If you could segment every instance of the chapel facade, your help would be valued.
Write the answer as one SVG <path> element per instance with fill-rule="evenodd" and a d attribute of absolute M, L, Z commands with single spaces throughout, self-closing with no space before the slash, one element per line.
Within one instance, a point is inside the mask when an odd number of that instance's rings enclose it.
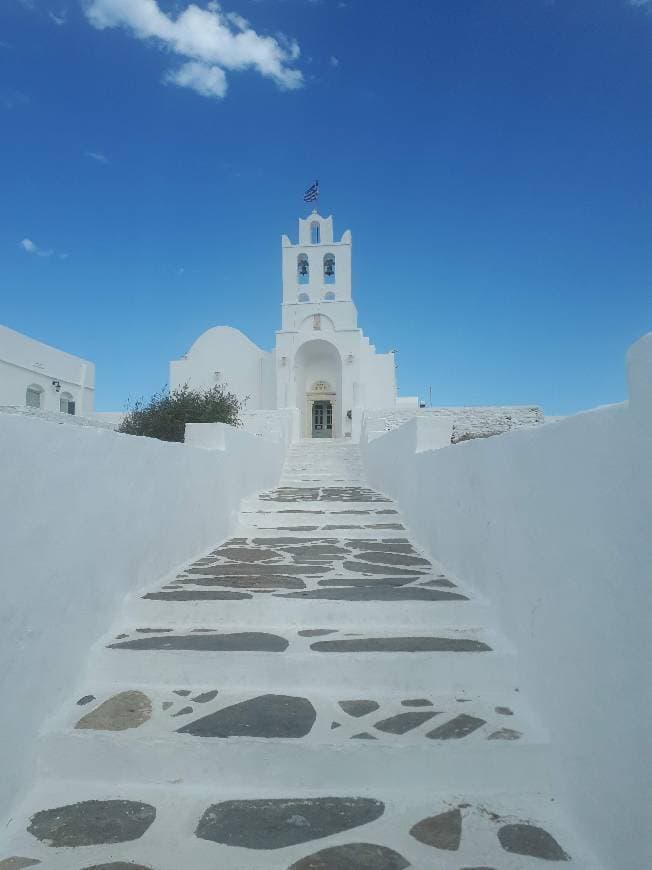
<path fill-rule="evenodd" d="M 334 237 L 332 216 L 324 218 L 315 211 L 306 218 L 299 220 L 298 242 L 294 245 L 286 234 L 282 236 L 282 290 L 281 327 L 276 333 L 275 347 L 270 351 L 263 351 L 238 330 L 223 326 L 212 327 L 199 337 L 184 357 L 170 363 L 170 384 L 173 389 L 187 383 L 192 388 L 205 388 L 221 383 L 242 398 L 247 397 L 246 411 L 297 409 L 301 437 L 329 438 L 351 436 L 353 417 L 359 418 L 362 411 L 394 408 L 397 402 L 394 353 L 378 353 L 359 327 L 357 310 L 352 297 L 352 240 L 350 230 L 345 231 L 338 241 Z"/>

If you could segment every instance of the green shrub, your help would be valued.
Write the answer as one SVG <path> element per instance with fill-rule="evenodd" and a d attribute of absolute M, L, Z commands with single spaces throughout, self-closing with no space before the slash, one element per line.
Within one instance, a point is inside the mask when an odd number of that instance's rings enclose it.
<path fill-rule="evenodd" d="M 123 433 L 155 438 L 166 441 L 183 442 L 186 423 L 202 423 L 221 422 L 236 426 L 240 424 L 239 416 L 245 404 L 237 396 L 225 390 L 224 386 L 218 385 L 206 390 L 194 390 L 185 385 L 171 392 L 167 387 L 157 393 L 147 402 L 141 399 L 135 402 L 128 410 L 118 430 Z"/>

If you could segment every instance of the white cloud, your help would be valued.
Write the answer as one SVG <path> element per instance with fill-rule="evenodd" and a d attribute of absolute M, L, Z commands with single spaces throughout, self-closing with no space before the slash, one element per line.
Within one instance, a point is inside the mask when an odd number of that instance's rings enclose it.
<path fill-rule="evenodd" d="M 225 95 L 227 88 L 226 76 L 222 68 L 218 66 L 212 66 L 196 61 L 192 61 L 182 65 L 178 70 L 170 71 L 163 77 L 165 82 L 193 89 L 202 96 L 221 98 Z"/>
<path fill-rule="evenodd" d="M 303 86 L 303 76 L 300 70 L 292 68 L 291 64 L 298 59 L 300 52 L 298 44 L 283 37 L 262 36 L 252 29 L 248 21 L 235 13 L 224 13 L 217 3 L 211 2 L 205 10 L 191 3 L 175 19 L 167 15 L 159 8 L 157 0 L 84 0 L 85 13 L 90 23 L 97 29 L 123 27 L 138 39 L 155 41 L 162 47 L 188 60 L 180 68 L 168 72 L 164 77 L 164 81 L 190 88 L 207 97 L 222 98 L 227 88 L 225 71 L 235 71 L 253 68 L 265 77 L 271 78 L 281 89 L 293 89 Z"/>
<path fill-rule="evenodd" d="M 83 155 L 97 162 L 103 164 L 109 164 L 109 159 L 103 154 L 98 152 L 86 151 Z"/>
<path fill-rule="evenodd" d="M 24 238 L 20 243 L 20 245 L 26 253 L 36 256 L 48 258 L 49 257 L 55 256 L 63 260 L 68 258 L 69 254 L 65 253 L 57 254 L 51 249 L 42 249 L 29 238 Z"/>
<path fill-rule="evenodd" d="M 637 7 L 643 7 L 648 6 L 652 7 L 652 0 L 629 0 L 630 5 Z"/>
<path fill-rule="evenodd" d="M 338 58 L 334 56 L 331 56 L 329 61 L 331 66 L 335 68 L 337 68 L 338 67 L 340 62 Z"/>
<path fill-rule="evenodd" d="M 67 8 L 64 8 L 57 14 L 51 11 L 48 12 L 49 18 L 58 26 L 64 26 L 67 22 L 67 18 L 68 12 Z"/>

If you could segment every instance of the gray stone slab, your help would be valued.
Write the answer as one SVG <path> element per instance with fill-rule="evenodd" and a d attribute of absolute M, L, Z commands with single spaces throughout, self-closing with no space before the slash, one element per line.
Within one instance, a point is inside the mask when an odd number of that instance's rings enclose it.
<path fill-rule="evenodd" d="M 253 596 L 247 593 L 222 590 L 177 590 L 173 591 L 164 591 L 147 594 L 143 596 L 144 599 L 155 600 L 176 601 L 227 600 L 249 599 Z"/>
<path fill-rule="evenodd" d="M 494 708 L 496 713 L 506 716 L 514 716 L 513 712 L 510 707 L 502 706 L 498 706 Z"/>
<path fill-rule="evenodd" d="M 376 701 L 368 699 L 354 699 L 352 700 L 348 700 L 338 701 L 339 705 L 344 712 L 353 717 L 358 718 L 378 710 L 380 706 Z"/>
<path fill-rule="evenodd" d="M 289 870 L 402 870 L 411 866 L 409 862 L 400 854 L 386 847 L 367 843 L 353 843 L 339 846 L 330 847 L 308 856 L 292 864 Z"/>
<path fill-rule="evenodd" d="M 318 586 L 339 586 L 364 587 L 368 586 L 379 587 L 399 587 L 404 586 L 413 582 L 415 578 L 409 577 L 387 577 L 375 575 L 371 576 L 349 576 L 341 576 L 321 578 L 318 582 Z"/>
<path fill-rule="evenodd" d="M 110 649 L 141 650 L 182 650 L 205 651 L 253 651 L 282 652 L 287 648 L 288 642 L 285 638 L 272 634 L 260 632 L 240 632 L 228 634 L 197 634 L 139 638 L 109 645 Z"/>
<path fill-rule="evenodd" d="M 313 706 L 306 698 L 282 695 L 268 694 L 229 706 L 187 724 L 179 732 L 201 737 L 216 737 L 223 738 L 237 736 L 272 738 L 300 738 L 306 736 L 313 727 L 316 717 L 316 712 Z"/>
<path fill-rule="evenodd" d="M 337 633 L 338 630 L 332 629 L 305 629 L 297 632 L 298 636 L 306 637 L 321 636 L 330 634 Z"/>
<path fill-rule="evenodd" d="M 350 830 L 378 819 L 384 813 L 384 803 L 368 798 L 354 798 L 324 797 L 322 798 L 239 800 L 227 801 L 213 805 L 207 809 L 200 821 L 196 831 L 196 837 L 221 844 L 259 850 L 277 849 L 306 842 Z"/>
<path fill-rule="evenodd" d="M 218 550 L 216 555 L 225 560 L 247 563 L 253 563 L 277 560 L 281 558 L 280 554 L 274 550 L 262 548 L 248 547 L 226 547 Z"/>
<path fill-rule="evenodd" d="M 288 537 L 268 538 L 254 538 L 252 543 L 257 544 L 261 544 L 269 546 L 287 546 L 307 544 L 308 545 L 327 544 L 335 544 L 339 543 L 339 539 L 335 537 L 314 537 L 306 538 L 294 536 Z"/>
<path fill-rule="evenodd" d="M 361 601 L 427 601 L 432 602 L 458 600 L 468 600 L 464 595 L 420 588 L 415 586 L 408 586 L 399 588 L 378 586 L 377 584 L 357 587 L 338 587 L 309 590 L 284 594 L 278 594 L 274 597 L 291 599 L 298 598 L 322 600 Z"/>
<path fill-rule="evenodd" d="M 297 525 L 295 526 L 277 526 L 273 527 L 274 530 L 279 531 L 298 531 L 311 532 L 316 531 L 321 527 L 317 526 L 301 525 Z M 261 527 L 259 528 L 273 528 L 271 527 Z M 325 529 L 329 528 L 328 526 L 324 526 Z"/>
<path fill-rule="evenodd" d="M 449 811 L 423 819 L 410 829 L 410 834 L 421 843 L 439 849 L 450 851 L 455 851 L 459 849 L 462 831 L 462 816 L 458 807 Z"/>
<path fill-rule="evenodd" d="M 17 856 L 13 856 L 0 861 L 0 870 L 22 870 L 25 868 L 37 865 L 41 863 L 39 859 L 34 859 Z"/>
<path fill-rule="evenodd" d="M 375 542 L 367 540 L 361 541 L 353 543 L 353 541 L 347 542 L 352 546 L 359 550 L 371 551 L 372 552 L 378 551 L 384 553 L 403 553 L 407 555 L 419 555 L 414 548 L 409 542 L 405 542 L 395 543 L 383 541 L 383 540 Z"/>
<path fill-rule="evenodd" d="M 397 576 L 409 577 L 415 579 L 419 579 L 425 573 L 419 569 L 408 570 L 398 567 L 388 567 L 381 565 L 355 561 L 345 561 L 342 566 L 346 570 L 359 573 L 378 574 L 391 574 Z"/>
<path fill-rule="evenodd" d="M 404 530 L 405 528 L 403 524 L 397 523 L 382 523 L 378 524 L 371 524 L 366 527 L 372 529 L 376 529 L 380 530 L 384 529 L 393 530 Z"/>
<path fill-rule="evenodd" d="M 144 834 L 154 821 L 156 816 L 156 809 L 149 804 L 126 800 L 91 800 L 37 812 L 31 819 L 27 831 L 46 845 L 56 847 L 75 847 L 126 842 L 138 839 Z"/>
<path fill-rule="evenodd" d="M 391 550 L 375 550 L 373 551 L 363 551 L 357 554 L 357 558 L 366 562 L 379 563 L 392 566 L 396 565 L 404 567 L 430 567 L 431 563 L 427 559 L 403 553 L 397 553 Z"/>
<path fill-rule="evenodd" d="M 338 525 L 328 524 L 323 527 L 326 532 L 326 530 L 339 531 L 352 530 L 361 529 L 365 526 L 347 525 Z"/>
<path fill-rule="evenodd" d="M 74 728 L 79 729 L 119 731 L 136 728 L 143 724 L 151 718 L 152 704 L 148 696 L 139 691 L 126 691 L 113 696 L 79 720 Z"/>
<path fill-rule="evenodd" d="M 427 699 L 420 698 L 418 699 L 405 699 L 401 701 L 402 706 L 413 707 L 421 707 L 428 706 L 432 707 L 433 703 Z"/>
<path fill-rule="evenodd" d="M 77 705 L 82 706 L 84 706 L 95 700 L 95 696 L 93 695 L 86 695 L 82 697 L 77 701 Z"/>
<path fill-rule="evenodd" d="M 198 575 L 208 578 L 229 578 L 243 576 L 256 578 L 267 577 L 272 578 L 276 576 L 303 574 L 324 574 L 324 568 L 312 565 L 301 566 L 285 563 L 260 563 L 253 565 L 237 563 L 222 564 L 209 569 L 195 569 L 191 568 L 186 571 L 186 576 L 176 579 L 186 581 L 199 582 Z"/>
<path fill-rule="evenodd" d="M 514 729 L 506 728 L 502 728 L 489 735 L 488 739 L 493 740 L 497 740 L 514 741 L 520 739 L 522 736 L 521 732 Z"/>
<path fill-rule="evenodd" d="M 257 590 L 262 588 L 281 589 L 305 589 L 305 583 L 298 577 L 290 577 L 279 575 L 271 576 L 267 575 L 259 576 L 248 575 L 239 577 L 198 577 L 188 578 L 185 582 L 200 586 L 223 586 L 241 589 Z M 310 573 L 306 567 L 302 565 L 301 573 Z"/>
<path fill-rule="evenodd" d="M 532 824 L 521 823 L 505 825 L 498 830 L 498 838 L 501 845 L 504 850 L 511 853 L 552 861 L 571 861 L 570 857 L 553 837 L 545 830 Z"/>
<path fill-rule="evenodd" d="M 482 642 L 471 639 L 461 638 L 427 637 L 418 636 L 414 637 L 376 637 L 347 640 L 342 639 L 316 642 L 310 645 L 312 650 L 322 652 L 397 652 L 406 653 L 429 652 L 469 652 L 490 651 L 490 647 Z"/>
<path fill-rule="evenodd" d="M 369 515 L 377 512 L 367 509 L 368 510 L 360 509 L 349 509 L 345 510 L 333 510 L 329 511 L 329 515 L 345 515 L 349 516 L 358 515 Z"/>
<path fill-rule="evenodd" d="M 178 711 L 176 713 L 172 714 L 172 718 L 176 718 L 176 717 L 189 715 L 193 712 L 193 708 L 189 706 L 185 706 Z"/>
<path fill-rule="evenodd" d="M 153 869 L 144 865 L 126 862 L 112 862 L 110 863 L 102 864 L 84 868 L 84 870 L 151 870 Z"/>
<path fill-rule="evenodd" d="M 297 514 L 324 515 L 326 511 L 319 509 L 282 509 L 274 512 L 270 511 L 259 511 L 259 513 L 268 513 L 291 514 Z"/>
<path fill-rule="evenodd" d="M 485 720 L 477 717 L 471 716 L 467 714 L 460 714 L 432 731 L 426 734 L 427 737 L 433 739 L 460 739 L 466 737 L 486 724 Z"/>
<path fill-rule="evenodd" d="M 398 714 L 375 723 L 375 728 L 385 733 L 400 735 L 404 734 L 416 728 L 425 722 L 439 714 L 435 711 L 421 712 L 412 711 Z"/>
<path fill-rule="evenodd" d="M 192 701 L 200 704 L 209 702 L 215 699 L 218 695 L 218 690 L 211 690 L 206 692 L 201 693 L 192 698 Z"/>

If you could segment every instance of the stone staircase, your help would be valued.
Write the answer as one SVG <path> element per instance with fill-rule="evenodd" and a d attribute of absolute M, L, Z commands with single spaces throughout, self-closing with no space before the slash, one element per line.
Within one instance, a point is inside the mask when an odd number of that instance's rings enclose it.
<path fill-rule="evenodd" d="M 26 800 L 16 808 L 1 842 L 0 870 L 40 865 L 57 870 L 357 870 L 523 870 L 557 864 L 597 870 L 555 799 L 556 786 L 547 733 L 528 706 L 526 688 L 519 685 L 515 652 L 493 628 L 492 610 L 411 543 L 396 504 L 365 486 L 359 450 L 348 442 L 307 441 L 291 447 L 279 489 L 245 501 L 235 536 L 127 602 L 116 626 L 90 651 L 86 676 L 69 704 L 55 714 L 40 738 L 37 778 Z"/>

